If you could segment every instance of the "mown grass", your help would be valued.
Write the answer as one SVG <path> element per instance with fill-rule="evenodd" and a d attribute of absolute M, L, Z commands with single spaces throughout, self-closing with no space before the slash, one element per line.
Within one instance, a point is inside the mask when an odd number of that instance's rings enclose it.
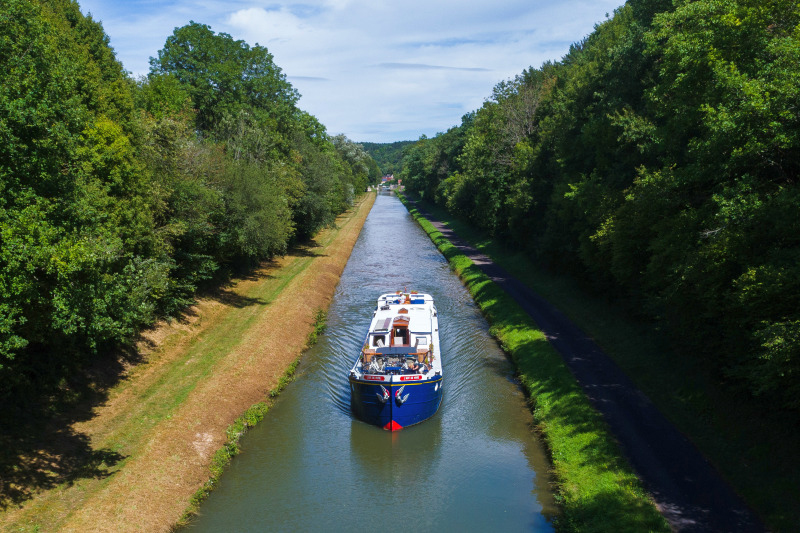
<path fill-rule="evenodd" d="M 468 289 L 491 325 L 490 331 L 498 340 L 515 365 L 520 380 L 530 396 L 534 416 L 551 454 L 557 487 L 556 497 L 562 510 L 557 523 L 559 530 L 588 532 L 669 531 L 667 523 L 658 511 L 628 464 L 600 415 L 595 411 L 560 357 L 531 319 L 505 292 L 487 278 L 483 272 L 461 253 L 414 209 L 410 209 L 412 214 L 446 258 Z"/>
<path fill-rule="evenodd" d="M 252 327 L 268 304 L 276 298 L 293 279 L 308 267 L 312 258 L 298 258 L 281 270 L 280 275 L 267 280 L 241 301 L 237 301 L 232 311 L 221 318 L 219 326 L 203 332 L 183 355 L 172 362 L 162 376 L 141 393 L 127 415 L 127 427 L 120 427 L 115 436 L 114 449 L 129 454 L 133 453 L 131 446 L 141 444 L 138 440 L 160 422 L 169 417 L 181 406 L 196 387 L 211 375 L 219 362 L 234 349 L 246 332 Z"/>
<path fill-rule="evenodd" d="M 289 366 L 280 378 L 278 383 L 269 393 L 266 399 L 253 405 L 231 425 L 226 430 L 226 443 L 213 455 L 209 469 L 209 478 L 204 484 L 192 497 L 187 508 L 182 516 L 172 529 L 174 531 L 186 526 L 197 513 L 200 506 L 214 488 L 227 467 L 240 450 L 239 443 L 243 435 L 251 428 L 264 419 L 267 413 L 282 390 L 294 380 L 295 373 L 300 361 L 299 357 Z M 316 344 L 319 337 L 326 329 L 327 314 L 325 310 L 319 309 L 316 313 L 312 331 L 307 335 L 306 350 Z"/>
<path fill-rule="evenodd" d="M 191 498 L 188 506 L 183 515 L 171 529 L 171 531 L 176 531 L 187 525 L 197 513 L 200 506 L 214 488 L 230 462 L 240 452 L 239 443 L 241 438 L 248 430 L 264 419 L 275 399 L 286 386 L 294 380 L 294 375 L 299 363 L 299 358 L 289 366 L 281 377 L 276 387 L 270 390 L 268 398 L 251 406 L 232 424 L 226 429 L 226 443 L 213 455 L 209 469 L 209 478 L 197 492 Z"/>
<path fill-rule="evenodd" d="M 426 204 L 426 208 L 439 220 L 443 221 L 459 235 L 561 310 L 582 329 L 588 333 L 654 403 L 700 450 L 773 531 L 800 531 L 800 424 L 791 413 L 779 412 L 746 394 L 740 394 L 728 384 L 721 382 L 715 369 L 705 366 L 703 360 L 672 350 L 670 340 L 655 324 L 642 322 L 626 313 L 619 304 L 601 296 L 589 294 L 574 279 L 549 272 L 534 264 L 520 250 L 509 250 L 475 229 L 433 206 Z"/>

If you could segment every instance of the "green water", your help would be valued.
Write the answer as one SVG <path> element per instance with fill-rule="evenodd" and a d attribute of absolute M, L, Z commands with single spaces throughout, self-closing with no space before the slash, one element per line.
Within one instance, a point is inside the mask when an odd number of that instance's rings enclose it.
<path fill-rule="evenodd" d="M 243 438 L 240 452 L 202 507 L 198 518 L 186 529 L 197 532 L 302 531 L 381 531 L 402 529 L 410 531 L 552 531 L 554 505 L 547 475 L 548 465 L 544 450 L 533 431 L 532 418 L 509 362 L 489 335 L 487 325 L 472 300 L 439 253 L 394 196 L 379 194 L 340 281 L 328 315 L 328 328 L 317 345 L 303 356 L 295 381 L 286 388 L 263 421 Z M 442 407 L 434 417 L 418 425 L 391 433 L 352 418 L 347 374 L 362 344 L 378 295 L 404 288 L 430 293 L 435 299 L 439 315 L 445 393 Z"/>

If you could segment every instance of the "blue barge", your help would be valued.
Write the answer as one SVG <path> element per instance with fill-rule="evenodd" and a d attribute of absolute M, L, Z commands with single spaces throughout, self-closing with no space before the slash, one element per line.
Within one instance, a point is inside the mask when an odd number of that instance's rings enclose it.
<path fill-rule="evenodd" d="M 432 297 L 428 294 L 398 291 L 380 296 L 363 347 L 350 372 L 351 406 L 356 417 L 366 422 L 393 431 L 424 421 L 435 414 L 441 404 L 443 379 L 439 345 L 438 314 Z"/>

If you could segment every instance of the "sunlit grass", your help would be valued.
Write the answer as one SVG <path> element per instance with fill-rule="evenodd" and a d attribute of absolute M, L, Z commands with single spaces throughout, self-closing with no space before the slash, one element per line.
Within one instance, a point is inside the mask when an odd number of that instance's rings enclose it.
<path fill-rule="evenodd" d="M 263 326 L 263 317 L 277 299 L 285 311 L 310 300 L 290 295 L 319 286 L 334 286 L 375 196 L 337 219 L 337 226 L 318 233 L 313 248 L 297 250 L 283 258 L 203 299 L 194 310 L 187 311 L 186 321 L 162 325 L 165 329 L 146 344 L 150 348 L 144 363 L 130 368 L 126 378 L 107 391 L 109 399 L 100 412 L 73 430 L 91 436 L 92 447 L 114 450 L 121 458 L 106 469 L 108 476 L 79 477 L 37 494 L 11 515 L 0 513 L 0 530 L 31 531 L 40 526 L 52 531 L 69 528 L 65 524 L 83 519 L 74 517 L 86 509 L 97 509 L 104 505 L 111 507 L 127 505 L 125 487 L 106 498 L 106 488 L 145 455 L 159 428 L 173 427 L 171 420 L 185 410 L 193 397 L 213 389 L 212 384 L 243 367 L 235 366 L 230 370 L 225 365 L 256 328 Z M 297 363 L 287 359 L 285 374 L 265 377 L 275 386 L 226 428 L 224 445 L 215 453 L 210 449 L 208 476 L 213 480 L 199 490 L 191 501 L 194 509 L 238 450 L 238 442 L 247 429 L 262 419 L 277 395 L 292 379 Z M 322 309 L 311 310 L 314 321 L 313 328 L 309 333 L 305 324 L 293 331 L 272 332 L 280 345 L 312 345 L 324 328 L 326 316 Z M 168 433 L 176 451 L 198 431 L 192 425 L 185 436 Z M 254 388 L 234 388 L 229 391 L 231 400 L 250 394 Z M 158 475 L 165 479 L 174 478 L 178 473 L 160 465 Z M 250 364 L 249 350 L 244 349 L 239 360 L 244 364 Z M 114 522 L 114 513 L 108 512 L 109 522 Z M 308 332 L 307 338 L 293 339 Z M 74 530 L 87 530 L 84 522 L 81 527 Z M 184 519 L 191 514 L 191 509 L 184 514 Z M 202 430 L 211 433 L 209 425 Z M 173 458 L 165 457 L 165 465 Z M 313 291 L 319 296 L 325 291 Z"/>
<path fill-rule="evenodd" d="M 188 506 L 183 515 L 171 530 L 175 531 L 187 525 L 196 514 L 200 506 L 214 488 L 232 459 L 240 452 L 239 441 L 244 434 L 258 423 L 262 421 L 273 404 L 275 399 L 286 386 L 294 380 L 294 375 L 300 360 L 296 359 L 287 369 L 276 386 L 269 393 L 268 399 L 253 405 L 231 425 L 226 430 L 226 443 L 213 455 L 209 469 L 209 478 L 203 485 L 192 497 Z"/>
<path fill-rule="evenodd" d="M 535 419 L 550 450 L 557 487 L 557 496 L 561 509 L 558 524 L 559 529 L 573 531 L 670 531 L 667 523 L 657 510 L 625 459 L 601 417 L 593 408 L 558 354 L 547 341 L 536 325 L 511 297 L 487 278 L 483 272 L 464 256 L 427 221 L 412 209 L 414 216 L 448 260 L 469 290 L 491 325 L 490 330 L 513 360 L 520 380 L 529 394 Z"/>
<path fill-rule="evenodd" d="M 714 369 L 704 367 L 702 359 L 674 352 L 667 334 L 660 331 L 657 324 L 645 323 L 626 313 L 619 304 L 601 296 L 589 294 L 574 279 L 549 272 L 531 262 L 521 251 L 509 249 L 434 206 L 425 205 L 440 220 L 444 220 L 456 233 L 562 311 L 593 338 L 680 431 L 688 436 L 733 487 L 761 517 L 770 529 L 777 531 L 796 531 L 800 526 L 800 453 L 800 428 L 795 417 L 778 411 L 719 382 Z"/>

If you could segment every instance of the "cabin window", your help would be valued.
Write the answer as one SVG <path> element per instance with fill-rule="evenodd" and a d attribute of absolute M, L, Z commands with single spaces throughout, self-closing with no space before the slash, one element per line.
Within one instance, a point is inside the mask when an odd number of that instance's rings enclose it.
<path fill-rule="evenodd" d="M 386 339 L 385 335 L 376 335 L 374 336 L 373 337 L 373 344 L 371 344 L 375 347 L 382 347 L 386 345 Z"/>

